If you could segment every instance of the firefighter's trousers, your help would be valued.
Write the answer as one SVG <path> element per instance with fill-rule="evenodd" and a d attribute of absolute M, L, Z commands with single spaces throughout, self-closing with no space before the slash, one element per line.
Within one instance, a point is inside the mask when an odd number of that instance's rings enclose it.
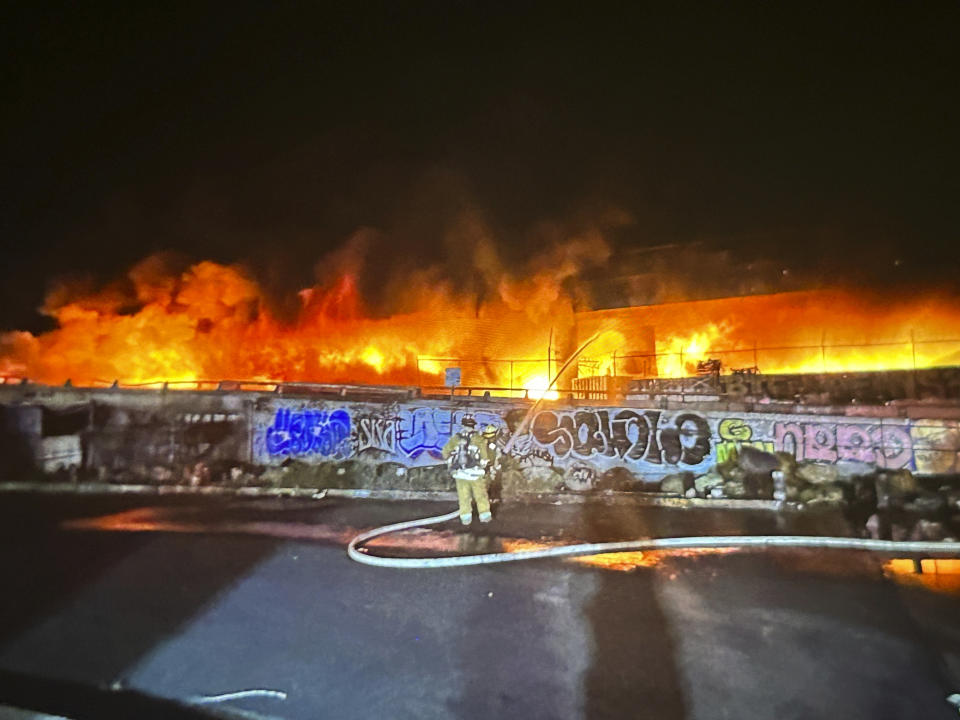
<path fill-rule="evenodd" d="M 490 506 L 487 489 L 487 477 L 484 475 L 476 479 L 463 479 L 455 476 L 459 507 L 460 519 L 465 524 L 469 524 L 472 520 L 472 501 L 475 501 L 480 520 L 485 523 L 491 519 Z"/>

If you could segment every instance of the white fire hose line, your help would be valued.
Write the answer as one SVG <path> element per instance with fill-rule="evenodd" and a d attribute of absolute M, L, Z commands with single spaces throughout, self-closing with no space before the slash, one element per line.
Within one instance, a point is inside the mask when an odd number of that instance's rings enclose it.
<path fill-rule="evenodd" d="M 960 556 L 960 542 L 898 541 L 835 537 L 809 536 L 698 536 L 640 539 L 627 541 L 577 544 L 534 550 L 459 556 L 406 558 L 371 555 L 358 547 L 370 539 L 398 531 L 446 522 L 459 517 L 459 510 L 447 514 L 386 525 L 357 535 L 348 544 L 347 553 L 354 561 L 372 566 L 402 569 L 427 569 L 481 565 L 539 559 L 579 556 L 634 551 L 723 548 L 798 548 L 863 550 L 889 554 L 916 553 Z"/>
<path fill-rule="evenodd" d="M 189 699 L 189 701 L 195 704 L 207 704 L 223 702 L 227 702 L 240 699 L 245 699 L 253 697 L 264 697 L 281 700 L 286 700 L 287 692 L 269 689 L 249 689 L 213 695 L 196 696 Z"/>
<path fill-rule="evenodd" d="M 760 548 L 779 547 L 864 550 L 891 554 L 904 553 L 923 553 L 960 556 L 960 542 L 893 541 L 836 537 L 802 536 L 695 536 L 567 545 L 535 550 L 493 553 L 476 555 L 418 558 L 384 557 L 370 554 L 357 547 L 370 539 L 398 531 L 442 523 L 459 517 L 459 509 L 446 514 L 387 525 L 359 534 L 350 541 L 347 548 L 348 556 L 356 562 L 372 566 L 405 569 L 424 569 L 480 565 L 548 558 L 568 557 L 632 551 L 721 548 Z M 504 447 L 503 454 L 509 454 L 516 438 L 524 433 L 527 425 L 546 394 L 546 391 L 534 403 Z M 552 388 L 565 370 L 602 332 L 597 331 L 574 351 L 550 382 L 547 389 Z"/>

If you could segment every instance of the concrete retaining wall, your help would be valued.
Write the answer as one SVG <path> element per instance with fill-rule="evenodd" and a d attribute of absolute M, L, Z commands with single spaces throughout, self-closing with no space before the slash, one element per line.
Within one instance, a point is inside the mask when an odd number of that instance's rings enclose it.
<path fill-rule="evenodd" d="M 244 392 L 178 392 L 52 388 L 31 385 L 0 387 L 3 422 L 2 450 L 7 461 L 7 480 L 41 476 L 97 481 L 200 485 L 269 485 L 410 490 L 445 490 L 453 485 L 440 459 L 440 449 L 467 413 L 473 415 L 479 425 L 495 425 L 501 447 L 516 432 L 531 403 L 518 401 L 469 399 L 377 398 L 362 395 L 285 395 Z M 557 403 L 544 403 L 534 415 L 527 431 L 517 436 L 503 472 L 503 493 L 657 489 L 660 478 L 682 470 L 702 475 L 745 445 L 829 464 L 856 462 L 891 469 L 905 468 L 922 475 L 960 472 L 960 409 L 938 406 L 925 418 L 914 408 L 903 417 L 891 417 L 890 407 L 856 407 L 857 415 L 838 414 L 830 408 L 805 407 L 798 412 L 743 410 L 730 406 L 658 408 Z"/>

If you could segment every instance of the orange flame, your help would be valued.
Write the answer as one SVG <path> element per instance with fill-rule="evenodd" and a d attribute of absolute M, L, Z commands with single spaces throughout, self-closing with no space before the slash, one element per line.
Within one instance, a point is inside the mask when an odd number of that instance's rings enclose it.
<path fill-rule="evenodd" d="M 593 359 L 593 367 L 617 367 L 608 374 L 620 375 L 643 374 L 674 378 L 695 374 L 698 362 L 718 358 L 725 372 L 732 369 L 755 368 L 764 373 L 821 373 L 923 368 L 960 365 L 960 306 L 955 299 L 936 295 L 903 299 L 894 295 L 884 298 L 865 293 L 841 290 L 819 290 L 679 303 L 579 313 L 578 323 L 605 323 L 628 339 L 645 335 L 642 330 L 649 330 L 647 346 L 628 352 L 619 351 L 619 358 L 608 349 L 603 357 Z M 630 372 L 637 359 L 644 360 L 645 371 Z"/>
<path fill-rule="evenodd" d="M 490 245 L 478 242 L 476 261 L 486 287 L 478 292 L 457 292 L 433 270 L 412 274 L 393 315 L 372 314 L 359 295 L 356 266 L 343 269 L 332 281 L 299 291 L 299 312 L 292 322 L 275 314 L 263 289 L 240 268 L 205 261 L 177 275 L 157 273 L 155 260 L 144 261 L 129 273 L 129 286 L 70 298 L 60 294 L 49 298 L 47 310 L 59 327 L 45 334 L 7 333 L 0 340 L 0 375 L 59 384 L 69 379 L 77 384 L 236 380 L 276 382 L 298 381 L 443 386 L 445 367 L 460 366 L 463 386 L 493 388 L 493 393 L 556 399 L 558 390 L 546 391 L 551 376 L 584 337 L 602 331 L 579 366 L 579 375 L 651 375 L 672 377 L 693 374 L 699 361 L 718 357 L 726 370 L 753 366 L 764 372 L 821 372 L 915 368 L 960 364 L 960 307 L 949 298 L 879 299 L 848 291 L 813 291 L 596 311 L 585 311 L 576 275 L 590 252 L 606 257 L 597 238 L 575 242 L 538 259 L 519 274 L 504 271 Z M 570 387 L 568 376 L 558 386 Z"/>
<path fill-rule="evenodd" d="M 575 261 L 564 255 L 557 266 L 544 261 L 521 277 L 494 268 L 495 261 L 486 257 L 488 277 L 484 303 L 469 293 L 456 294 L 429 272 L 409 278 L 411 288 L 399 304 L 410 309 L 383 317 L 368 312 L 359 294 L 356 276 L 344 271 L 331 282 L 299 291 L 300 308 L 295 321 L 282 321 L 272 310 L 263 289 L 239 268 L 202 261 L 178 276 L 156 276 L 149 260 L 129 272 L 131 288 L 122 293 L 113 288 L 67 301 L 51 298 L 46 312 L 58 322 L 58 329 L 37 336 L 24 332 L 6 333 L 0 342 L 0 375 L 25 377 L 47 383 L 93 384 L 107 382 L 140 383 L 217 380 L 301 381 L 442 386 L 445 367 L 463 365 L 463 385 L 506 388 L 502 392 L 545 389 L 551 338 L 568 335 L 573 325 L 575 299 L 564 287 L 576 273 Z"/>

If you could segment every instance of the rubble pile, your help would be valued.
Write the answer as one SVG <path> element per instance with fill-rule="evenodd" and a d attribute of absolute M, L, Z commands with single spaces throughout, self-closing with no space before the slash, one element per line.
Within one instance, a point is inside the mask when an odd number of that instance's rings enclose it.
<path fill-rule="evenodd" d="M 792 454 L 784 452 L 770 453 L 745 445 L 722 463 L 715 465 L 699 477 L 687 472 L 664 476 L 659 487 L 660 493 L 688 498 L 721 499 L 762 499 L 780 501 L 798 508 L 834 507 L 842 509 L 864 536 L 879 539 L 938 541 L 960 539 L 960 486 L 955 479 L 917 478 L 907 469 L 886 469 L 859 462 L 822 463 L 811 461 L 797 461 Z"/>

